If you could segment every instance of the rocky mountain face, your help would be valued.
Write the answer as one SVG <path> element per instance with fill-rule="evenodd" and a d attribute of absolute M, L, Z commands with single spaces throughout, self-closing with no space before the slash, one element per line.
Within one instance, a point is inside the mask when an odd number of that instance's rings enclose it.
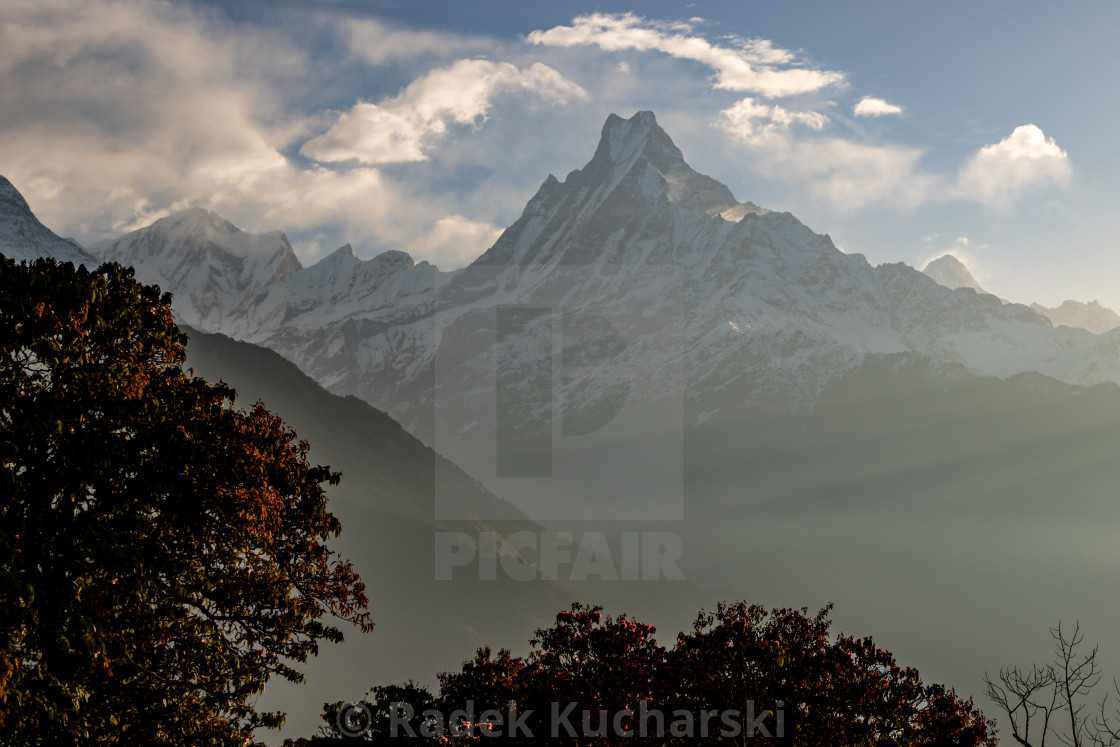
<path fill-rule="evenodd" d="M 78 244 L 72 240 L 59 237 L 38 220 L 19 191 L 4 177 L 0 175 L 0 253 L 16 260 L 30 260 L 42 257 L 51 257 L 63 262 L 72 262 L 93 267 L 98 264 L 97 260 Z"/>

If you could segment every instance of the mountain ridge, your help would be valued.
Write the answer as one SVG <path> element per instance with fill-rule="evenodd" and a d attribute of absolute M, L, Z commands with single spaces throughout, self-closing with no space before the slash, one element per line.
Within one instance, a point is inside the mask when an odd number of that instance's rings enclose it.
<path fill-rule="evenodd" d="M 273 348 L 333 392 L 354 394 L 390 412 L 427 443 L 433 442 L 433 368 L 446 330 L 458 319 L 506 304 L 550 305 L 562 291 L 608 318 L 658 317 L 677 330 L 671 340 L 643 331 L 632 350 L 642 352 L 641 368 L 653 371 L 683 366 L 689 385 L 664 383 L 689 401 L 689 425 L 700 422 L 737 377 L 766 383 L 767 396 L 733 403 L 737 407 L 766 407 L 764 400 L 778 395 L 802 413 L 810 411 L 822 386 L 856 367 L 864 355 L 912 352 L 984 375 L 1009 376 L 1031 370 L 1077 385 L 1120 380 L 1120 335 L 1099 337 L 1073 329 L 1056 330 L 1034 310 L 968 291 L 950 290 L 902 263 L 871 267 L 862 256 L 840 253 L 828 236 L 815 233 L 791 215 L 736 201 L 729 189 L 693 170 L 650 111 L 629 118 L 608 117 L 592 160 L 560 181 L 548 176 L 516 221 L 472 265 L 450 274 L 401 254 L 360 261 L 347 252 L 257 284 L 251 294 L 240 292 L 194 314 L 202 328 Z M 568 393 L 599 400 L 609 395 L 587 378 L 571 382 Z M 158 265 L 179 261 L 166 257 L 138 264 L 141 279 L 159 282 Z M 196 287 L 172 285 L 176 298 L 205 296 Z M 668 318 L 684 311 L 679 323 Z"/>
<path fill-rule="evenodd" d="M 1049 308 L 1037 303 L 1031 304 L 1031 308 L 1049 319 L 1055 326 L 1064 325 L 1085 329 L 1096 334 L 1105 334 L 1120 326 L 1120 315 L 1111 309 L 1103 306 L 1095 300 L 1086 303 L 1073 300 L 1067 300 L 1057 307 Z"/>
<path fill-rule="evenodd" d="M 96 258 L 75 241 L 60 237 L 41 223 L 31 210 L 24 197 L 7 178 L 0 176 L 0 253 L 17 260 L 30 260 L 45 256 L 93 268 L 99 263 Z"/>

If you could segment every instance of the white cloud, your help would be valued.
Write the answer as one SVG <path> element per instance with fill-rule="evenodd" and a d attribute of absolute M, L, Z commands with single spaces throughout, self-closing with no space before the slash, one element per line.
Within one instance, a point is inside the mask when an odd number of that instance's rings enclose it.
<path fill-rule="evenodd" d="M 301 82 L 307 59 L 298 49 L 282 48 L 268 32 L 238 32 L 185 8 L 166 3 L 60 0 L 5 2 L 0 32 L 0 160 L 7 176 L 23 189 L 45 221 L 68 233 L 95 235 L 117 227 L 185 196 L 208 195 L 213 184 L 243 181 L 252 174 L 277 168 L 286 161 L 279 151 L 302 126 L 298 118 L 283 117 L 282 93 L 266 82 L 275 75 Z"/>
<path fill-rule="evenodd" d="M 1041 129 L 1032 123 L 1015 128 L 1011 134 L 997 143 L 983 147 L 963 164 L 959 173 L 958 188 L 962 196 L 974 199 L 1000 209 L 1007 209 L 1013 201 L 1032 188 L 1046 185 L 1061 186 L 1067 184 L 1072 174 L 1072 169 L 1066 152 L 1057 145 L 1053 138 L 1047 138 Z"/>
<path fill-rule="evenodd" d="M 1066 154 L 1031 125 L 978 152 L 950 179 L 921 169 L 921 148 L 844 139 L 846 121 L 816 95 L 774 101 L 789 92 L 811 92 L 844 82 L 844 75 L 805 68 L 800 56 L 764 40 L 704 39 L 694 30 L 702 20 L 663 25 L 627 16 L 587 16 L 530 37 L 534 46 L 489 44 L 493 60 L 457 58 L 479 51 L 480 38 L 401 30 L 354 19 L 352 27 L 316 12 L 306 16 L 345 37 L 343 53 L 320 59 L 307 36 L 223 21 L 220 13 L 193 5 L 140 0 L 6 0 L 0 12 L 0 166 L 48 226 L 86 242 L 121 233 L 191 204 L 212 208 L 250 231 L 284 229 L 308 254 L 349 241 L 359 250 L 398 248 L 451 267 L 464 263 L 485 249 L 546 172 L 578 165 L 605 103 L 621 113 L 651 106 L 682 127 L 673 129 L 689 157 L 703 158 L 713 120 L 741 145 L 735 166 L 791 188 L 798 200 L 840 210 L 913 206 L 926 202 L 973 198 L 989 204 L 1008 202 L 1033 185 L 1065 182 L 1071 172 Z M 350 92 L 371 76 L 369 66 L 392 62 L 405 87 L 355 104 Z M 696 87 L 696 65 L 681 65 L 680 58 L 707 64 L 719 89 L 753 91 L 750 97 L 711 95 Z M 344 113 L 309 109 L 307 91 L 316 90 L 315 107 L 334 105 Z M 650 56 L 608 54 L 599 50 L 649 50 Z M 423 165 L 381 170 L 378 164 L 426 161 Z M 560 47 L 595 45 L 574 56 Z M 290 156 L 301 147 L 318 164 Z M 518 159 L 502 159 L 515 148 Z"/>
<path fill-rule="evenodd" d="M 783 162 L 774 166 L 787 177 L 802 181 L 811 195 L 841 210 L 855 210 L 870 207 L 913 208 L 936 195 L 941 179 L 920 169 L 921 149 L 895 145 L 870 145 L 837 138 L 815 138 L 792 144 Z"/>
<path fill-rule="evenodd" d="M 324 131 L 338 117 L 300 111 L 300 95 L 337 70 L 316 65 L 294 39 L 253 27 L 223 23 L 217 15 L 186 6 L 140 0 L 4 0 L 0 34 L 0 169 L 25 195 L 43 222 L 61 233 L 88 242 L 141 227 L 173 211 L 190 206 L 208 206 L 251 232 L 279 228 L 292 233 L 303 259 L 350 240 L 360 252 L 367 247 L 413 250 L 418 258 L 458 263 L 470 252 L 484 250 L 496 229 L 484 220 L 461 218 L 465 210 L 455 194 L 428 194 L 426 184 L 395 179 L 370 166 L 343 168 L 308 165 L 284 155 L 316 131 Z M 499 63 L 468 64 L 464 72 L 482 73 L 480 81 L 433 71 L 405 89 L 412 114 L 432 128 L 487 115 L 485 88 L 535 93 L 551 101 L 585 94 L 549 67 L 528 65 L 523 70 Z"/>
<path fill-rule="evenodd" d="M 790 126 L 797 123 L 818 131 L 822 129 L 829 119 L 825 115 L 814 111 L 793 111 L 780 106 L 763 104 L 749 97 L 741 100 L 728 109 L 721 112 L 721 126 L 736 138 L 752 145 L 760 145 L 778 138 L 784 138 Z"/>
<path fill-rule="evenodd" d="M 494 243 L 502 232 L 501 228 L 485 223 L 471 220 L 461 215 L 451 215 L 439 219 L 431 230 L 411 245 L 408 250 L 416 255 L 426 257 L 442 269 L 456 269 L 472 262 Z"/>
<path fill-rule="evenodd" d="M 530 33 L 526 39 L 533 44 L 563 47 L 594 45 L 606 51 L 657 51 L 679 58 L 700 62 L 716 72 L 716 89 L 750 92 L 770 98 L 813 92 L 846 82 L 843 73 L 800 67 L 777 67 L 796 63 L 795 55 L 789 51 L 774 47 L 769 40 L 735 40 L 735 46 L 718 46 L 693 33 L 691 24 L 682 22 L 670 24 L 652 22 L 630 13 L 610 15 L 598 13 L 576 17 L 570 26 L 559 26 L 543 31 L 537 30 Z"/>
<path fill-rule="evenodd" d="M 723 112 L 719 125 L 747 148 L 746 154 L 758 174 L 796 186 L 817 201 L 842 210 L 852 210 L 881 205 L 910 208 L 928 199 L 934 193 L 938 179 L 920 171 L 921 150 L 904 146 L 864 144 L 838 137 L 824 137 L 811 134 L 823 130 L 829 119 L 819 112 L 790 110 L 780 106 L 763 104 L 752 98 L 745 98 Z M 803 136 L 792 128 L 796 123 L 805 126 L 809 135 Z"/>
<path fill-rule="evenodd" d="M 448 67 L 433 70 L 410 84 L 395 97 L 376 104 L 363 102 L 342 114 L 328 132 L 307 141 L 300 150 L 301 154 L 322 162 L 339 162 L 353 159 L 364 164 L 423 161 L 433 143 L 446 136 L 449 124 L 472 125 L 485 119 L 496 96 L 503 93 L 529 93 L 551 103 L 564 105 L 569 99 L 587 99 L 586 92 L 552 68 L 538 62 L 525 70 L 508 63 L 469 59 L 458 61 Z"/>
<path fill-rule="evenodd" d="M 897 115 L 902 113 L 902 108 L 897 105 L 891 104 L 882 99 L 868 96 L 865 96 L 858 101 L 853 110 L 854 116 L 863 116 L 878 117 L 888 115 Z"/>
<path fill-rule="evenodd" d="M 836 136 L 817 135 L 830 121 L 821 112 L 788 109 L 746 97 L 722 112 L 718 125 L 746 148 L 744 152 L 756 173 L 797 187 L 802 194 L 835 209 L 849 211 L 872 207 L 911 209 L 926 203 L 970 199 L 1004 211 L 1033 187 L 1067 184 L 1072 173 L 1067 154 L 1035 125 L 1022 125 L 1001 142 L 981 148 L 960 166 L 956 179 L 927 171 L 921 167 L 922 148 L 885 143 L 867 143 Z M 958 246 L 967 247 L 966 238 Z"/>

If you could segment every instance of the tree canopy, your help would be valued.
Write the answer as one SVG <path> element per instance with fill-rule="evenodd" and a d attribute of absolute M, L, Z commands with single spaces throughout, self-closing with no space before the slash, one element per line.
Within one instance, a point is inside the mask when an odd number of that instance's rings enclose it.
<path fill-rule="evenodd" d="M 338 482 L 339 474 L 308 462 L 308 444 L 259 403 L 245 412 L 234 407 L 234 391 L 183 371 L 185 337 L 175 325 L 168 295 L 135 280 L 132 270 L 108 263 L 93 271 L 47 260 L 21 264 L 0 256 L 0 744 L 245 744 L 256 727 L 279 725 L 283 714 L 256 712 L 252 701 L 272 675 L 302 681 L 297 665 L 316 653 L 319 642 L 343 639 L 328 614 L 352 622 L 364 631 L 372 628 L 363 585 L 351 565 L 332 552 L 325 542 L 340 532 L 340 524 L 327 509 L 324 485 Z"/>
<path fill-rule="evenodd" d="M 830 635 L 829 607 L 810 617 L 805 609 L 767 609 L 740 602 L 699 614 L 690 632 L 680 634 L 672 649 L 656 642 L 653 627 L 622 615 L 612 620 L 599 608 L 578 604 L 558 614 L 554 626 L 538 631 L 530 654 L 523 659 L 506 650 L 481 649 L 456 672 L 441 673 L 438 698 L 415 684 L 374 687 L 370 700 L 326 705 L 320 737 L 300 742 L 310 745 L 349 744 L 355 739 L 392 744 L 507 740 L 521 744 L 618 745 L 711 744 L 763 745 L 775 742 L 799 745 L 906 747 L 977 747 L 996 744 L 995 726 L 970 702 L 941 686 L 923 684 L 916 669 L 899 666 L 890 652 L 876 646 L 872 639 Z"/>

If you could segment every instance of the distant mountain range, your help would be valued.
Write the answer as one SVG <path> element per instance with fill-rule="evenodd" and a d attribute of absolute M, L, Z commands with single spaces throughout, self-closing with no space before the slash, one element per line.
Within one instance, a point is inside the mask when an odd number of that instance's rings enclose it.
<path fill-rule="evenodd" d="M 593 159 L 562 182 L 550 176 L 494 246 L 464 270 L 448 273 L 395 251 L 362 261 L 346 246 L 309 268 L 301 268 L 282 233 L 251 237 L 204 210 L 176 214 L 120 238 L 90 247 L 99 257 L 133 264 L 141 278 L 174 291 L 178 313 L 185 322 L 274 349 L 332 392 L 358 396 L 396 417 L 408 430 L 533 515 L 547 516 L 566 498 L 535 499 L 497 472 L 503 428 L 521 445 L 549 441 L 552 425 L 567 433 L 602 431 L 602 422 L 653 433 L 648 419 L 661 417 L 668 429 L 695 429 L 712 419 L 765 418 L 797 431 L 833 387 L 889 356 L 917 356 L 923 369 L 950 382 L 967 375 L 1011 376 L 1032 371 L 1078 386 L 1120 381 L 1120 331 L 1101 335 L 1058 326 L 1025 305 L 1006 304 L 983 292 L 962 264 L 945 256 L 921 273 L 903 264 L 870 266 L 860 254 L 846 255 L 791 216 L 737 201 L 727 188 L 692 169 L 649 111 L 627 119 L 609 117 Z M 509 378 L 544 384 L 549 392 L 501 411 L 495 355 Z M 517 335 L 503 335 L 498 328 L 518 309 L 530 310 Z M 594 338 L 605 345 L 580 359 L 576 350 Z M 663 484 L 676 465 L 649 473 L 651 483 Z M 615 495 L 618 517 L 635 508 Z M 560 407 L 554 414 L 539 409 L 546 399 Z M 612 414 L 626 407 L 632 417 L 625 422 Z"/>
<path fill-rule="evenodd" d="M 1032 304 L 1031 308 L 1050 319 L 1055 326 L 1062 325 L 1078 328 L 1086 329 L 1097 334 L 1103 334 L 1120 326 L 1120 315 L 1108 308 L 1101 306 L 1096 300 L 1085 303 L 1069 300 L 1054 308 L 1048 308 L 1039 304 Z"/>
<path fill-rule="evenodd" d="M 1096 300 L 1086 303 L 1069 300 L 1054 308 L 1049 308 L 1033 302 L 1029 307 L 1050 320 L 1053 325 L 1084 329 L 1099 335 L 1104 334 L 1120 326 L 1120 316 L 1110 309 L 1102 306 Z M 928 263 L 922 272 L 947 288 L 971 288 L 978 293 L 987 293 L 973 277 L 964 263 L 951 254 L 947 254 Z"/>
<path fill-rule="evenodd" d="M 1115 340 L 1052 328 L 1026 306 L 998 304 L 984 294 L 949 293 L 940 286 L 980 289 L 965 267 L 950 255 L 930 264 L 925 275 L 901 264 L 872 267 L 859 255 L 846 255 L 791 216 L 736 201 L 728 189 L 692 169 L 649 111 L 627 120 L 610 117 L 593 160 L 561 182 L 550 176 L 516 222 L 468 269 L 450 274 L 395 250 L 363 262 L 346 246 L 309 268 L 301 268 L 282 233 L 248 236 L 214 215 L 197 209 L 167 217 L 148 227 L 90 247 L 99 258 L 133 264 L 142 278 L 175 292 L 179 315 L 189 324 L 274 348 L 333 391 L 356 394 L 390 412 L 426 441 L 431 431 L 397 396 L 429 368 L 450 319 L 500 304 L 534 304 L 543 293 L 539 282 L 556 267 L 617 268 L 626 293 L 591 280 L 565 292 L 606 312 L 640 304 L 670 279 L 687 319 L 685 350 L 660 351 L 651 343 L 640 365 L 657 369 L 672 354 L 695 363 L 688 394 L 695 400 L 705 395 L 693 385 L 715 356 L 730 364 L 748 349 L 770 348 L 768 358 L 777 361 L 794 335 L 799 355 L 781 364 L 785 385 L 809 408 L 817 395 L 800 366 L 801 353 L 816 359 L 810 379 L 832 378 L 856 367 L 862 354 L 915 352 L 938 361 L 961 363 L 972 372 L 1005 376 L 1032 370 L 1079 385 L 1120 380 Z M 485 275 L 494 288 L 470 287 Z"/>
<path fill-rule="evenodd" d="M 246 233 L 212 212 L 194 208 L 158 220 L 150 226 L 129 235 L 129 241 L 103 242 L 91 246 L 91 251 L 104 261 L 115 261 L 135 268 L 139 278 L 148 283 L 154 283 L 176 294 L 176 313 L 181 320 L 200 328 L 220 332 L 226 318 L 242 313 L 241 309 L 265 294 L 267 285 L 302 267 L 285 237 L 279 230 L 259 236 Z"/>

